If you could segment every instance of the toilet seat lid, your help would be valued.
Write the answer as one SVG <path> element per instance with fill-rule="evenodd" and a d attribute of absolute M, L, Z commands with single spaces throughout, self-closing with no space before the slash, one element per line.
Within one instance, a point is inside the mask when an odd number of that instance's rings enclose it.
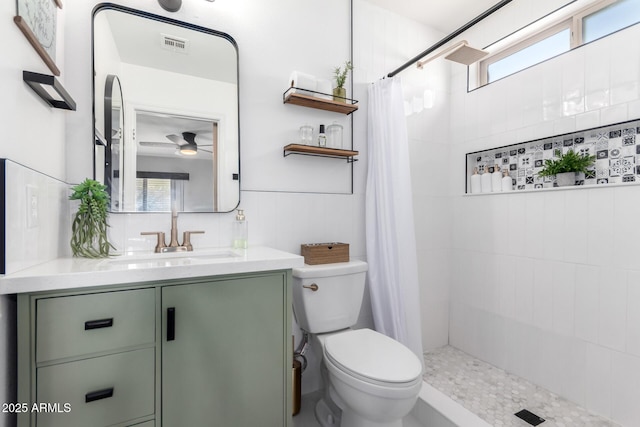
<path fill-rule="evenodd" d="M 337 334 L 326 338 L 324 347 L 326 357 L 343 370 L 370 380 L 391 383 L 404 383 L 414 381 L 422 374 L 422 364 L 416 355 L 405 346 L 391 338 L 369 329 L 360 329 Z"/>

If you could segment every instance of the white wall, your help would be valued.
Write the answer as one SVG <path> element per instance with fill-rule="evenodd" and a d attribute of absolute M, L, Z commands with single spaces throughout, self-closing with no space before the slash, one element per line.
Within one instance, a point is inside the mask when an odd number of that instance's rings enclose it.
<path fill-rule="evenodd" d="M 427 350 L 446 345 L 448 341 L 448 301 L 451 230 L 451 204 L 446 183 L 450 174 L 449 167 L 450 140 L 449 135 L 449 63 L 438 62 L 422 71 L 412 67 L 398 75 L 402 78 L 406 102 L 424 105 L 424 91 L 429 90 L 433 97 L 433 105 L 408 116 L 407 121 L 411 159 L 410 167 L 412 176 L 413 204 L 419 265 L 419 274 L 422 316 L 423 348 Z M 356 73 L 363 84 L 358 86 L 359 96 L 366 101 L 367 86 L 386 75 L 445 36 L 414 21 L 389 12 L 362 0 L 355 0 L 354 55 Z"/>
<path fill-rule="evenodd" d="M 293 0 L 226 2 L 184 2 L 179 13 L 167 14 L 155 1 L 145 2 L 126 0 L 117 3 L 229 33 L 238 42 L 240 69 L 241 202 L 249 223 L 249 245 L 265 245 L 299 254 L 301 243 L 339 241 L 350 243 L 351 257 L 365 258 L 364 231 L 364 180 L 366 165 L 365 141 L 366 109 L 362 108 L 353 115 L 354 125 L 353 149 L 361 151 L 360 160 L 353 165 L 353 194 L 351 194 L 351 165 L 339 160 L 293 156 L 282 158 L 282 146 L 295 141 L 299 126 L 308 122 L 316 127 L 321 123 L 329 124 L 335 120 L 345 126 L 345 141 L 350 141 L 351 117 L 284 104 L 281 98 L 292 70 L 298 70 L 331 79 L 333 68 L 350 58 L 350 4 L 341 0 L 302 2 Z M 67 119 L 68 148 L 67 153 L 67 180 L 77 182 L 92 174 L 91 77 L 91 11 L 98 1 L 65 0 L 68 89 L 77 97 L 78 111 Z M 152 252 L 155 242 L 138 234 L 142 231 L 170 229 L 169 214 L 111 214 L 110 219 L 110 237 L 119 250 Z M 181 214 L 178 224 L 180 230 L 199 229 L 207 233 L 193 237 L 194 248 L 230 246 L 233 214 Z M 318 387 L 317 364 L 312 363 L 303 382 L 303 392 L 312 391 Z M 371 325 L 370 307 L 365 301 L 361 315 L 360 326 Z M 294 326 L 298 343 L 299 333 Z"/>
<path fill-rule="evenodd" d="M 465 196 L 465 153 L 640 118 L 640 47 L 636 41 L 640 36 L 640 25 L 630 28 L 470 93 L 466 93 L 466 72 L 453 70 L 451 126 L 453 139 L 451 160 L 453 207 L 453 252 L 450 327 L 450 343 L 473 355 L 534 382 L 624 426 L 640 426 L 637 398 L 640 393 L 640 276 L 635 245 L 640 235 L 637 227 L 622 225 L 634 223 L 640 210 L 640 188 L 636 185 L 620 187 L 558 190 L 515 194 Z M 493 29 L 496 22 L 507 23 L 516 18 L 514 10 L 506 10 L 492 23 L 482 23 L 468 35 L 480 37 Z"/>
<path fill-rule="evenodd" d="M 0 18 L 4 24 L 0 26 L 0 36 L 5 42 L 5 48 L 0 56 L 0 79 L 5 100 L 0 106 L 0 117 L 2 117 L 2 138 L 0 142 L 0 158 L 6 158 L 59 179 L 65 179 L 65 159 L 64 155 L 65 133 L 64 121 L 66 116 L 73 113 L 51 108 L 42 101 L 22 80 L 22 71 L 26 70 L 50 75 L 50 70 L 36 53 L 18 28 L 12 21 L 17 12 L 15 2 L 6 1 L 0 3 Z M 15 303 L 9 296 L 1 296 L 0 301 L 0 402 L 10 402 L 15 400 L 15 379 L 12 374 L 15 365 L 15 356 L 11 349 L 15 339 L 14 323 Z M 64 61 L 65 55 L 64 44 L 59 42 L 55 62 L 61 71 L 60 82 L 66 86 L 68 78 Z M 58 13 L 58 39 L 64 38 L 65 14 Z M 3 412 L 0 416 L 0 426 L 9 425 L 14 417 Z M 16 191 L 26 192 L 26 188 L 22 187 Z"/>

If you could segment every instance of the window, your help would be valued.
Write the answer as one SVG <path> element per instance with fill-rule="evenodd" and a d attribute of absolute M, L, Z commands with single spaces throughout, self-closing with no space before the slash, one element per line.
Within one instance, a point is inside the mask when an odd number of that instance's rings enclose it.
<path fill-rule="evenodd" d="M 590 42 L 632 25 L 640 22 L 640 0 L 602 0 L 587 8 L 567 12 L 564 8 L 536 23 L 541 26 L 542 21 L 552 21 L 541 29 L 532 34 L 532 28 L 525 28 L 499 43 L 504 47 L 499 47 L 477 65 L 479 85 L 490 83 L 568 51 L 574 48 Z M 487 50 L 492 51 L 490 46 Z"/>
<path fill-rule="evenodd" d="M 640 21 L 640 2 L 636 0 L 618 0 L 617 2 L 598 8 L 596 11 L 588 10 L 586 16 L 582 17 L 582 42 L 587 43 L 605 36 L 626 27 L 634 24 Z"/>
<path fill-rule="evenodd" d="M 176 210 L 183 210 L 183 181 L 179 180 L 162 178 L 139 178 L 136 179 L 136 211 L 140 212 L 149 211 L 172 211 L 172 204 L 175 203 Z"/>
<path fill-rule="evenodd" d="M 571 46 L 571 31 L 567 25 L 563 25 L 559 28 L 555 27 L 537 37 L 533 37 L 515 46 L 511 49 L 507 49 L 494 57 L 492 61 L 486 61 L 486 68 L 487 82 L 489 83 L 497 80 L 550 58 L 570 50 Z"/>

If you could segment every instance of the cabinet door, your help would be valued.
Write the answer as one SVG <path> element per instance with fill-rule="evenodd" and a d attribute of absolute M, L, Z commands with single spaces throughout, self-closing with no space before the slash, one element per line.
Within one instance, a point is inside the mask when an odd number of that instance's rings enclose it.
<path fill-rule="evenodd" d="M 287 354 L 290 331 L 289 301 L 284 273 L 211 282 L 163 287 L 162 293 L 163 323 L 162 368 L 162 427 L 202 426 L 239 427 L 282 427 L 287 425 L 287 385 L 290 380 L 290 359 Z"/>

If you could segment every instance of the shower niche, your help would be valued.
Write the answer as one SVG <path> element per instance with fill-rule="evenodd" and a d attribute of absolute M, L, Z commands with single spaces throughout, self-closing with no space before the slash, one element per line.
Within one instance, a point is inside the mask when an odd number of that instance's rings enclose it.
<path fill-rule="evenodd" d="M 466 184 L 465 193 L 471 194 L 471 179 L 475 169 L 479 175 L 495 172 L 496 167 L 502 172 L 507 169 L 512 181 L 514 191 L 540 190 L 557 187 L 556 176 L 540 177 L 539 173 L 543 168 L 546 160 L 552 160 L 571 150 L 582 155 L 596 156 L 595 164 L 583 175 L 577 174 L 575 186 L 593 186 L 636 183 L 640 181 L 640 141 L 637 137 L 640 133 L 640 118 L 630 121 L 509 145 L 466 154 Z M 497 192 L 485 193 L 484 194 L 493 194 Z"/>

